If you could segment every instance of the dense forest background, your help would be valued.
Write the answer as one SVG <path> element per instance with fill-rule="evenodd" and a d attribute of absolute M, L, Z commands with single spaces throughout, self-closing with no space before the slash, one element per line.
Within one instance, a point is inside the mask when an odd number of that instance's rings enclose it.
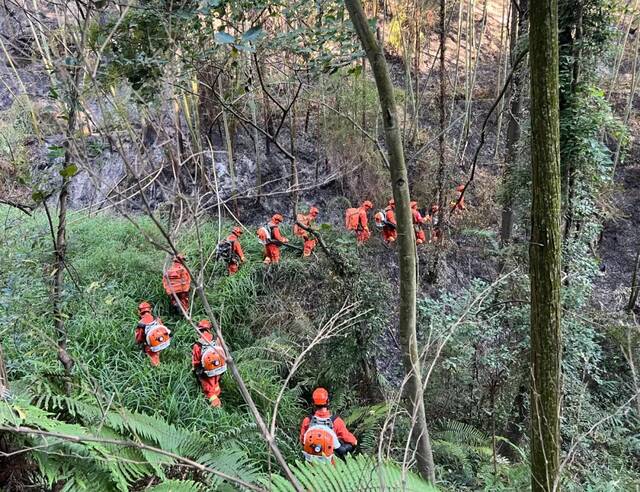
<path fill-rule="evenodd" d="M 0 4 L 0 177 L 0 489 L 5 490 L 432 490 L 529 490 L 530 482 L 531 367 L 529 251 L 532 225 L 532 114 L 529 4 L 538 0 L 404 0 L 361 3 L 390 72 L 411 197 L 422 209 L 437 204 L 441 239 L 417 247 L 416 342 L 424 412 L 414 401 L 399 299 L 401 270 L 397 249 L 384 244 L 376 232 L 363 246 L 344 227 L 344 210 L 369 199 L 381 210 L 391 197 L 393 160 L 372 68 L 344 4 L 338 1 L 112 0 L 58 2 L 6 0 Z M 543 490 L 636 491 L 640 482 L 640 331 L 637 321 L 640 203 L 638 92 L 640 44 L 638 0 L 558 0 L 558 49 L 562 264 L 561 268 L 562 384 L 558 482 Z M 309 413 L 311 392 L 318 384 L 330 389 L 332 406 L 360 440 L 355 457 L 334 467 L 314 468 L 300 462 L 299 423 Z M 207 317 L 217 322 L 234 367 L 222 378 L 222 409 L 208 408 L 190 368 L 190 347 L 197 337 L 192 322 Z M 281 263 L 265 268 L 255 230 L 277 212 L 285 216 L 284 232 L 292 241 L 295 216 L 316 205 L 322 243 L 309 259 L 285 248 Z M 137 304 L 149 300 L 175 336 L 156 369 L 134 345 Z M 193 302 L 186 316 L 172 312 L 160 279 L 173 254 L 183 251 L 194 277 Z M 241 240 L 248 260 L 233 277 L 215 257 L 216 245 L 238 223 L 246 230 Z M 465 211 L 454 212 L 459 184 L 464 185 Z M 423 459 L 427 443 L 434 467 Z"/>

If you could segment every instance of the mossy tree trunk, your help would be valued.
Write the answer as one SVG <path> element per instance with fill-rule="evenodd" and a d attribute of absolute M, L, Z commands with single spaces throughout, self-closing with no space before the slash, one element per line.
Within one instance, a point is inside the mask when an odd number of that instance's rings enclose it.
<path fill-rule="evenodd" d="M 561 409 L 561 358 L 562 350 L 561 327 L 561 184 L 560 161 L 558 33 L 558 0 L 537 0 L 530 3 L 531 103 L 532 152 L 532 194 L 530 258 L 531 310 L 531 468 L 533 491 L 559 490 L 560 421 Z"/>
<path fill-rule="evenodd" d="M 414 423 L 412 432 L 416 447 L 416 459 L 419 472 L 424 479 L 435 482 L 435 475 L 431 444 L 427 426 L 416 333 L 416 295 L 417 257 L 414 237 L 407 172 L 393 89 L 386 61 L 382 50 L 368 24 L 360 0 L 344 0 L 356 32 L 368 57 L 377 87 L 383 118 L 386 145 L 389 159 L 393 193 L 396 204 L 396 212 L 398 235 L 398 249 L 400 272 L 399 329 L 405 371 L 408 375 L 407 390 L 410 411 L 413 417 Z"/>

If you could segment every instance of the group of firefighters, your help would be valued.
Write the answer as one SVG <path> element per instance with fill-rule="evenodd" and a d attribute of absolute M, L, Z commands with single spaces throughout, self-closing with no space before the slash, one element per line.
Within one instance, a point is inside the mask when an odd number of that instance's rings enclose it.
<path fill-rule="evenodd" d="M 348 431 L 344 421 L 329 411 L 329 393 L 323 388 L 317 388 L 312 395 L 314 411 L 301 422 L 300 439 L 305 460 L 315 462 L 333 462 L 335 456 L 342 457 L 353 450 L 358 440 Z M 211 408 L 221 407 L 220 378 L 227 368 L 225 351 L 219 338 L 213 336 L 211 320 L 201 319 L 196 326 L 198 337 L 191 350 L 191 367 Z M 160 365 L 160 353 L 170 345 L 171 333 L 159 317 L 153 316 L 151 303 L 144 301 L 138 305 L 139 322 L 135 330 L 135 341 L 147 355 L 152 366 Z M 185 312 L 189 311 L 189 297 L 191 286 L 191 277 L 184 254 L 176 254 L 162 279 L 163 286 L 174 308 Z M 280 248 L 287 245 L 288 240 L 279 229 L 284 217 L 277 212 L 267 224 L 257 230 L 258 239 L 264 246 L 264 265 L 278 263 L 280 259 Z M 412 201 L 411 206 L 416 244 L 437 241 L 440 236 L 437 219 L 439 208 L 433 204 L 424 215 L 419 211 L 417 202 Z M 246 258 L 239 240 L 243 233 L 242 228 L 235 226 L 228 237 L 217 245 L 216 256 L 226 262 L 229 275 L 235 274 Z M 302 255 L 309 257 L 317 244 L 315 222 L 320 210 L 313 205 L 307 214 L 298 214 L 294 226 L 294 234 L 303 240 Z M 368 215 L 374 204 L 366 199 L 360 207 L 347 209 L 345 220 L 347 229 L 355 232 L 357 243 L 364 243 L 371 237 Z M 395 214 L 395 201 L 390 199 L 386 208 L 374 214 L 374 222 L 386 244 L 393 244 L 397 239 L 397 226 Z M 464 185 L 456 187 L 458 195 L 453 211 L 464 211 Z M 425 233 L 424 226 L 430 226 L 429 239 Z"/>

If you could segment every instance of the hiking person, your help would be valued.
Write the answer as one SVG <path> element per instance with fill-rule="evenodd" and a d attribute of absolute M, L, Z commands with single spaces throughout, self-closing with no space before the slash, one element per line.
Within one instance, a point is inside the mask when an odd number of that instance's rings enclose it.
<path fill-rule="evenodd" d="M 455 187 L 456 194 L 456 198 L 454 202 L 452 202 L 453 212 L 457 213 L 461 213 L 462 211 L 466 210 L 465 201 L 463 193 L 465 190 L 465 184 L 461 184 Z"/>
<path fill-rule="evenodd" d="M 225 352 L 219 339 L 214 340 L 212 333 L 212 323 L 208 320 L 204 319 L 198 322 L 197 327 L 200 336 L 196 343 L 192 345 L 192 365 L 193 371 L 199 382 L 205 397 L 213 408 L 221 407 L 221 401 L 219 397 L 221 392 L 220 383 L 221 376 L 227 369 Z"/>
<path fill-rule="evenodd" d="M 301 214 L 297 214 L 296 223 L 294 226 L 294 234 L 303 239 L 303 256 L 308 257 L 310 256 L 317 243 L 316 239 L 312 235 L 312 234 L 299 225 L 303 225 L 306 229 L 311 229 L 317 217 L 319 210 L 314 206 L 312 206 L 307 215 Z"/>
<path fill-rule="evenodd" d="M 388 205 L 385 209 L 385 222 L 383 226 L 382 231 L 383 240 L 387 243 L 394 243 L 397 239 L 397 224 L 395 214 L 395 200 L 390 198 Z"/>
<path fill-rule="evenodd" d="M 240 237 L 243 233 L 242 227 L 234 226 L 231 233 L 225 240 L 219 242 L 216 248 L 216 258 L 223 261 L 227 264 L 227 270 L 229 275 L 232 275 L 238 272 L 240 263 L 244 263 L 245 257 L 240 242 Z"/>
<path fill-rule="evenodd" d="M 416 244 L 422 244 L 426 241 L 426 237 L 424 229 L 424 225 L 427 221 L 426 217 L 423 218 L 418 208 L 418 202 L 412 200 L 410 203 L 412 214 L 413 225 L 416 239 Z"/>
<path fill-rule="evenodd" d="M 430 243 L 435 242 L 439 239 L 441 234 L 439 226 L 438 219 L 439 206 L 436 204 L 432 204 L 430 208 L 429 212 L 425 217 L 425 225 L 426 223 L 429 234 L 428 242 Z"/>
<path fill-rule="evenodd" d="M 259 228 L 257 232 L 258 238 L 261 244 L 265 245 L 264 258 L 263 263 L 268 265 L 274 263 L 278 263 L 280 259 L 280 247 L 284 244 L 288 243 L 288 239 L 281 234 L 279 227 L 279 225 L 284 219 L 282 215 L 277 212 L 266 225 Z"/>
<path fill-rule="evenodd" d="M 345 215 L 345 224 L 347 229 L 355 232 L 358 243 L 363 243 L 369 239 L 371 234 L 368 225 L 368 219 L 367 215 L 369 210 L 373 208 L 372 202 L 366 199 L 359 208 L 348 208 Z"/>
<path fill-rule="evenodd" d="M 161 318 L 155 318 L 152 313 L 152 307 L 150 303 L 144 301 L 138 305 L 138 311 L 140 318 L 135 331 L 135 341 L 148 356 L 152 366 L 158 366 L 160 363 L 160 352 L 169 346 L 171 337 L 170 332 L 163 324 Z"/>
<path fill-rule="evenodd" d="M 170 297 L 171 305 L 179 309 L 176 301 L 176 297 L 186 312 L 189 308 L 189 296 L 191 277 L 188 270 L 185 265 L 185 255 L 179 252 L 173 259 L 170 267 L 163 275 L 163 286 L 168 296 Z"/>
<path fill-rule="evenodd" d="M 303 447 L 303 453 L 307 461 L 329 463 L 334 463 L 334 454 L 343 459 L 347 453 L 352 452 L 357 444 L 357 438 L 349 432 L 343 420 L 329 410 L 329 392 L 325 389 L 320 387 L 315 389 L 312 395 L 312 400 L 314 408 L 312 413 L 303 420 L 300 431 L 300 441 Z"/>

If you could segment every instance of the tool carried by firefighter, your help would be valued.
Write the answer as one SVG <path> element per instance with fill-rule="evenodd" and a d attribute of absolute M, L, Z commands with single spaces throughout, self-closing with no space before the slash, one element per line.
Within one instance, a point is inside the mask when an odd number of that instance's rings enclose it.
<path fill-rule="evenodd" d="M 288 245 L 288 239 L 281 234 L 279 226 L 283 221 L 284 217 L 278 213 L 273 215 L 271 219 L 268 223 L 257 230 L 258 241 L 265 246 L 264 255 L 264 264 L 278 263 L 280 259 L 280 247 L 286 247 L 302 251 L 302 248 L 294 246 Z"/>
<path fill-rule="evenodd" d="M 181 252 L 173 258 L 171 266 L 163 275 L 163 286 L 168 296 L 170 297 L 171 305 L 177 308 L 177 300 L 186 312 L 189 308 L 189 296 L 191 277 L 188 270 L 185 265 L 185 257 Z"/>

